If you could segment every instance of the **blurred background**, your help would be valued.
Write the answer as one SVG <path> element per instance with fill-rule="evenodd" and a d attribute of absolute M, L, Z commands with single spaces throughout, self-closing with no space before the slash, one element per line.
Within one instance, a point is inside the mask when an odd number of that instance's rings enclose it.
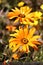
<path fill-rule="evenodd" d="M 7 49 L 8 40 L 9 40 L 9 35 L 11 32 L 6 29 L 6 26 L 12 24 L 13 26 L 12 21 L 9 20 L 7 17 L 7 14 L 12 8 L 14 8 L 15 6 L 17 6 L 17 3 L 21 1 L 24 1 L 25 2 L 25 5 L 28 5 L 28 6 L 33 8 L 33 11 L 40 11 L 43 12 L 40 8 L 40 5 L 42 5 L 43 4 L 43 0 L 0 0 L 0 61 L 3 61 L 4 58 L 4 55 L 3 54 L 4 52 L 8 54 L 10 54 L 10 53 L 8 53 L 9 50 Z M 39 46 L 39 50 L 38 51 L 34 51 L 34 53 L 33 54 L 31 54 L 31 56 L 28 54 L 28 57 L 25 59 L 25 61 L 43 61 L 43 44 L 41 46 Z M 38 31 L 37 31 L 37 34 L 40 34 L 42 36 L 41 39 L 40 39 L 42 43 L 43 43 L 43 19 L 39 22 L 38 26 L 36 26 L 36 27 Z M 7 52 L 5 51 L 8 50 Z M 31 57 L 31 58 L 30 58 Z"/>

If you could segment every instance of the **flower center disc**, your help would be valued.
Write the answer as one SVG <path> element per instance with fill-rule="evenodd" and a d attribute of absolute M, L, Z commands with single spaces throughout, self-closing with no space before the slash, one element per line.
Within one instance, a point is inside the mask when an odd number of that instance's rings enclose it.
<path fill-rule="evenodd" d="M 19 17 L 24 18 L 26 16 L 23 14 L 19 14 Z"/>
<path fill-rule="evenodd" d="M 23 38 L 22 41 L 24 44 L 27 44 L 28 40 L 25 38 Z"/>

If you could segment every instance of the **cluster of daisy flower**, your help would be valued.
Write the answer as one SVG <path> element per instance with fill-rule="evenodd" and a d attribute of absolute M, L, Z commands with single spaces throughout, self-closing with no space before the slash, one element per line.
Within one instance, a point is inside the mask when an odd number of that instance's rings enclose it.
<path fill-rule="evenodd" d="M 35 32 L 38 30 L 34 27 L 38 25 L 40 19 L 41 21 L 42 17 L 42 12 L 38 11 L 34 11 L 36 12 L 32 11 L 32 7 L 31 9 L 30 7 L 26 5 L 27 6 L 24 6 L 24 2 L 21 2 L 17 4 L 19 5 L 13 9 L 11 10 L 13 11 L 8 12 L 7 17 L 11 20 L 15 19 L 13 20 L 15 21 L 11 23 L 13 23 L 13 26 L 11 25 L 6 26 L 6 27 L 9 31 L 14 32 L 10 34 L 9 44 L 9 48 L 12 52 L 12 58 L 17 59 L 19 59 L 22 55 L 26 53 L 27 55 L 30 51 L 31 52 L 29 48 L 30 47 L 31 47 L 35 50 L 39 50 L 38 49 L 37 45 L 41 45 L 41 44 L 38 39 L 42 37 L 40 35 L 36 35 Z M 42 9 L 43 5 L 41 6 L 42 10 L 43 8 Z M 18 28 L 17 26 L 18 24 Z M 16 24 L 17 24 L 17 25 L 16 26 Z"/>

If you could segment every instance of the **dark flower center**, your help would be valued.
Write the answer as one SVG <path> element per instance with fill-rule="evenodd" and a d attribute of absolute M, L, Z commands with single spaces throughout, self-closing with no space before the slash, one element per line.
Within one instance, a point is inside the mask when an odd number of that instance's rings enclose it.
<path fill-rule="evenodd" d="M 30 19 L 28 20 L 33 23 L 34 23 L 34 21 Z"/>
<path fill-rule="evenodd" d="M 19 17 L 24 18 L 26 16 L 23 14 L 19 14 Z"/>
<path fill-rule="evenodd" d="M 27 44 L 28 43 L 28 39 L 24 38 L 20 41 L 22 41 L 22 43 Z"/>

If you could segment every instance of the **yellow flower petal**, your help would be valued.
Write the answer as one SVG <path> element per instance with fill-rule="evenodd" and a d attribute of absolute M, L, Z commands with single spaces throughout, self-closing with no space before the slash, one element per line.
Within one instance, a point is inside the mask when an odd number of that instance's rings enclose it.
<path fill-rule="evenodd" d="M 29 39 L 31 39 L 32 38 L 34 33 L 35 33 L 36 29 L 34 27 L 32 28 L 31 28 L 27 37 Z"/>
<path fill-rule="evenodd" d="M 42 13 L 37 11 L 34 13 L 34 16 L 37 20 L 38 18 L 39 20 L 42 15 Z"/>
<path fill-rule="evenodd" d="M 14 38 L 10 38 L 9 41 L 10 43 L 13 39 L 14 41 Z"/>
<path fill-rule="evenodd" d="M 14 24 L 18 22 L 19 22 L 19 17 L 15 19 L 17 20 L 14 21 Z"/>
<path fill-rule="evenodd" d="M 31 41 L 34 41 L 40 38 L 40 36 L 36 35 L 37 36 L 33 36 L 31 39 Z"/>
<path fill-rule="evenodd" d="M 30 43 L 27 44 L 36 50 L 38 50 L 38 47 L 34 44 L 30 42 Z"/>
<path fill-rule="evenodd" d="M 13 34 L 11 34 L 9 35 L 14 37 L 18 35 L 15 33 Z"/>
<path fill-rule="evenodd" d="M 25 26 L 24 31 L 25 39 L 27 37 L 29 30 L 28 32 L 28 27 L 26 28 Z"/>
<path fill-rule="evenodd" d="M 9 47 L 12 51 L 16 46 L 16 44 L 14 42 L 9 44 Z"/>
<path fill-rule="evenodd" d="M 34 24 L 32 24 L 36 26 L 38 23 L 38 21 L 34 20 Z"/>
<path fill-rule="evenodd" d="M 24 2 L 19 2 L 18 5 L 20 7 L 24 5 Z"/>
<path fill-rule="evenodd" d="M 8 16 L 9 19 L 11 19 L 15 17 L 16 17 L 14 13 L 15 12 L 9 12 L 7 16 Z"/>
<path fill-rule="evenodd" d="M 31 43 L 38 45 L 42 44 L 38 41 L 34 41 Z"/>
<path fill-rule="evenodd" d="M 16 47 L 11 51 L 14 52 L 19 48 L 21 44 L 20 44 L 16 45 Z"/>
<path fill-rule="evenodd" d="M 26 45 L 23 45 L 22 48 L 25 53 L 26 51 Z"/>
<path fill-rule="evenodd" d="M 43 3 L 40 7 L 43 11 Z"/>

